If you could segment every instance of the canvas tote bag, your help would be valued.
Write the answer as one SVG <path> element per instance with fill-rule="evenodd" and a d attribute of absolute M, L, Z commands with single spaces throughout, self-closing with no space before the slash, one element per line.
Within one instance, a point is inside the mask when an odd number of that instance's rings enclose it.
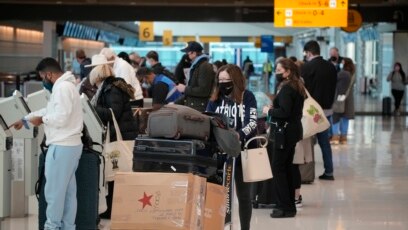
<path fill-rule="evenodd" d="M 132 172 L 132 162 L 133 154 L 134 140 L 130 141 L 124 141 L 123 139 L 113 111 L 110 109 L 112 115 L 112 119 L 116 133 L 116 141 L 110 143 L 110 135 L 109 122 L 108 126 L 105 144 L 104 145 L 104 149 L 103 153 L 105 158 L 105 175 L 106 181 L 113 181 L 115 176 L 116 172 Z"/>
<path fill-rule="evenodd" d="M 316 134 L 326 130 L 330 127 L 330 124 L 325 115 L 323 110 L 319 104 L 311 97 L 310 93 L 306 90 L 307 95 L 307 99 L 304 100 L 303 115 L 301 121 L 303 128 L 303 139 L 310 137 Z"/>

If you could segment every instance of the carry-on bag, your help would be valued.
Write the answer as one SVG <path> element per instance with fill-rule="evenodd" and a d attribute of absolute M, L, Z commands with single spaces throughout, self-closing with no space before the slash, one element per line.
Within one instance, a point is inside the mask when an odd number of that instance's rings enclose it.
<path fill-rule="evenodd" d="M 76 228 L 78 230 L 98 229 L 97 225 L 98 219 L 99 188 L 99 169 L 101 161 L 100 159 L 101 153 L 91 149 L 84 149 L 80 159 L 76 173 L 77 191 L 77 201 Z M 47 204 L 45 199 L 44 190 L 46 179 L 44 175 L 45 159 L 46 154 L 42 153 L 39 157 L 39 178 L 36 191 L 39 204 L 39 209 L 38 222 L 40 230 L 44 229 L 44 225 L 46 221 L 46 214 Z"/>
<path fill-rule="evenodd" d="M 133 115 L 137 121 L 138 127 L 138 134 L 141 135 L 145 135 L 146 133 L 147 126 L 148 122 L 148 118 L 150 114 L 153 110 L 152 108 L 132 108 L 133 114 Z"/>
<path fill-rule="evenodd" d="M 271 166 L 266 147 L 268 143 L 267 138 L 262 136 L 258 136 L 252 138 L 247 141 L 241 154 L 241 159 L 243 175 L 243 182 L 255 182 L 264 181 L 268 179 L 272 178 L 272 171 Z M 260 148 L 248 149 L 248 145 L 252 140 L 263 139 L 265 142 Z"/>
<path fill-rule="evenodd" d="M 170 105 L 165 105 L 160 109 L 151 113 L 148 118 L 147 133 L 149 137 L 162 138 L 178 139 L 183 138 L 203 140 L 208 140 L 210 136 L 210 117 L 201 113 L 198 111 L 186 106 L 173 104 L 168 104 Z"/>
<path fill-rule="evenodd" d="M 385 116 L 390 116 L 392 115 L 392 111 L 391 107 L 392 101 L 391 97 L 384 97 L 382 103 L 382 115 Z"/>
<path fill-rule="evenodd" d="M 217 170 L 217 160 L 213 158 L 212 152 L 208 145 L 202 141 L 198 140 L 176 140 L 153 138 L 147 138 L 141 137 L 136 139 L 133 154 L 133 172 L 166 172 L 191 173 L 199 175 L 207 178 L 215 174 Z"/>

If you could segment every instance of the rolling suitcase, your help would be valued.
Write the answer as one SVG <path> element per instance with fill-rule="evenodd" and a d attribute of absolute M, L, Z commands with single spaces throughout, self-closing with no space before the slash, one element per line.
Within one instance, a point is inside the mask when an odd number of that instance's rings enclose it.
<path fill-rule="evenodd" d="M 272 208 L 273 205 L 276 204 L 274 190 L 273 188 L 274 184 L 273 178 L 264 181 L 252 183 L 252 200 L 253 208 L 257 209 L 260 208 Z M 273 148 L 273 140 L 269 139 L 269 143 L 267 147 L 268 152 L 268 156 L 270 160 L 271 165 L 272 164 Z"/>
<path fill-rule="evenodd" d="M 77 204 L 78 202 L 76 220 L 76 230 L 81 230 L 98 229 L 98 214 L 99 192 L 99 167 L 101 162 L 100 159 L 100 152 L 88 149 L 83 151 L 79 163 L 76 173 L 77 189 Z M 44 225 L 46 221 L 46 211 L 47 205 L 44 193 L 44 188 L 46 181 L 44 175 L 45 159 L 45 155 L 43 152 L 39 157 L 39 178 L 36 191 L 39 204 L 39 209 L 38 222 L 40 230 L 44 229 Z"/>
<path fill-rule="evenodd" d="M 138 172 L 166 172 L 191 173 L 199 175 L 207 178 L 215 174 L 217 170 L 217 160 L 213 158 L 212 150 L 203 141 L 197 140 L 175 140 L 152 138 L 145 138 L 141 137 L 136 139 L 133 154 L 133 171 Z"/>
<path fill-rule="evenodd" d="M 390 116 L 392 115 L 391 104 L 392 102 L 391 97 L 384 97 L 382 103 L 382 115 L 385 116 Z"/>
<path fill-rule="evenodd" d="M 304 184 L 310 184 L 314 182 L 315 176 L 315 156 L 314 147 L 317 142 L 317 140 L 314 136 L 310 142 L 311 146 L 312 161 L 304 164 L 298 164 L 301 177 L 301 183 Z"/>
<path fill-rule="evenodd" d="M 171 104 L 169 105 L 165 105 L 160 109 L 151 113 L 148 118 L 147 133 L 149 137 L 162 138 L 178 139 L 183 138 L 203 140 L 208 140 L 210 136 L 210 117 L 201 113 L 198 111 L 186 106 L 180 105 Z"/>

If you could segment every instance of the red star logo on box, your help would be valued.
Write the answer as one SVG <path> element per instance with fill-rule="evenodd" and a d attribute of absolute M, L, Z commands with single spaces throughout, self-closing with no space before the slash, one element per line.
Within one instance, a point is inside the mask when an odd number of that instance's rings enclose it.
<path fill-rule="evenodd" d="M 150 202 L 150 201 L 153 196 L 154 195 L 146 196 L 148 195 L 144 192 L 143 198 L 139 199 L 138 201 L 142 203 L 143 204 L 143 208 L 144 210 L 145 206 L 150 205 L 148 206 L 152 206 Z"/>

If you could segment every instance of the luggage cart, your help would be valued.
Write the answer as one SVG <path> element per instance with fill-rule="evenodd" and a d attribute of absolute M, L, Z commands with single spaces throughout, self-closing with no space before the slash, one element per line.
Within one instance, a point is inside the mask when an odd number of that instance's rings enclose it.
<path fill-rule="evenodd" d="M 228 157 L 224 163 L 223 170 L 223 181 L 222 185 L 227 188 L 226 211 L 225 225 L 224 229 L 227 229 L 232 230 L 233 224 L 232 218 L 233 218 L 232 214 L 234 197 L 234 184 L 235 166 L 235 162 L 236 158 L 234 157 Z"/>

